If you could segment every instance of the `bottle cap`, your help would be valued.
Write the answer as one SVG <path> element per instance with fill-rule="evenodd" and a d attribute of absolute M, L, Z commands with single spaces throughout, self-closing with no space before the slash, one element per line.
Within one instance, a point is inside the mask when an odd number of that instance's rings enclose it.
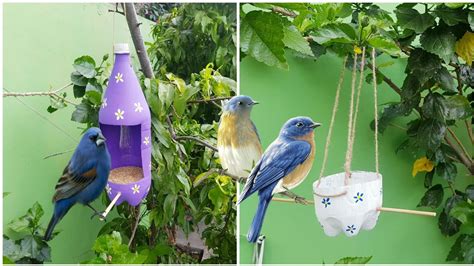
<path fill-rule="evenodd" d="M 129 48 L 129 47 L 128 43 L 115 43 L 114 46 L 114 53 L 117 54 L 126 54 L 130 53 Z"/>

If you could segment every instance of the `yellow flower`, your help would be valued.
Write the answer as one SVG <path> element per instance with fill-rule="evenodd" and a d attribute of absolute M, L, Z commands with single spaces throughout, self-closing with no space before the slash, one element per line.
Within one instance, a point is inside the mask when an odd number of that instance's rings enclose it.
<path fill-rule="evenodd" d="M 356 46 L 354 46 L 354 53 L 359 54 L 363 53 L 362 52 L 362 49 L 360 47 Z"/>
<path fill-rule="evenodd" d="M 426 156 L 425 156 L 416 160 L 413 165 L 412 176 L 415 177 L 418 172 L 430 172 L 433 170 L 434 166 L 433 162 L 429 160 Z"/>
<path fill-rule="evenodd" d="M 455 49 L 456 53 L 464 60 L 465 60 L 468 65 L 471 66 L 473 60 L 474 54 L 474 33 L 470 32 L 466 32 L 460 40 L 456 42 Z"/>

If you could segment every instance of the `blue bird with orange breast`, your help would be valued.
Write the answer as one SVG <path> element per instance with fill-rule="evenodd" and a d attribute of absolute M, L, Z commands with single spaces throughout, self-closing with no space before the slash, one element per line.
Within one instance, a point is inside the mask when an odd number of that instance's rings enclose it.
<path fill-rule="evenodd" d="M 55 193 L 53 197 L 54 211 L 44 237 L 46 241 L 50 240 L 55 226 L 64 217 L 71 207 L 77 203 L 83 204 L 95 211 L 94 215 L 102 215 L 89 204 L 100 196 L 106 185 L 110 171 L 111 160 L 110 155 L 105 144 L 105 139 L 99 128 L 90 128 L 85 132 L 57 184 L 55 188 Z"/>
<path fill-rule="evenodd" d="M 222 167 L 232 174 L 239 177 L 247 177 L 253 167 L 258 161 L 262 154 L 262 149 L 259 137 L 255 126 L 249 117 L 253 106 L 258 103 L 248 96 L 240 95 L 232 98 L 224 106 L 219 125 L 217 141 L 218 152 Z"/>
<path fill-rule="evenodd" d="M 259 199 L 258 207 L 249 231 L 247 237 L 248 241 L 253 243 L 257 240 L 261 230 L 264 218 L 268 205 L 274 194 L 290 190 L 302 183 L 308 174 L 312 166 L 315 154 L 314 129 L 321 124 L 313 122 L 309 117 L 295 117 L 287 121 L 282 128 L 277 139 L 268 147 L 260 160 L 253 169 L 242 191 L 237 204 L 239 204 L 249 196 L 258 191 Z"/>

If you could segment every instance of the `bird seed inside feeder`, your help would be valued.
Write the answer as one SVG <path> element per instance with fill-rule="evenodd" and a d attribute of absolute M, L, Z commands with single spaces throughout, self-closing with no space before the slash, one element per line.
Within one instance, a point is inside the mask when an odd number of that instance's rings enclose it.
<path fill-rule="evenodd" d="M 143 177 L 143 172 L 142 168 L 138 167 L 130 166 L 126 166 L 128 167 L 122 167 L 116 168 L 111 170 L 109 176 L 109 181 L 113 183 L 120 184 L 125 184 L 134 183 L 142 179 Z"/>

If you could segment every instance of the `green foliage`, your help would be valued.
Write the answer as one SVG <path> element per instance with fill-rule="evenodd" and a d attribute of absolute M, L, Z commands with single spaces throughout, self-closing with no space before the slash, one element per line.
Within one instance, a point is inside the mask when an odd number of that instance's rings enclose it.
<path fill-rule="evenodd" d="M 97 256 L 89 260 L 82 263 L 95 264 L 105 264 L 103 263 L 112 264 L 140 264 L 144 263 L 148 256 L 147 252 L 130 252 L 128 246 L 122 243 L 122 239 L 119 232 L 114 231 L 110 234 L 105 234 L 100 236 L 96 239 L 92 249 Z"/>
<path fill-rule="evenodd" d="M 197 73 L 209 63 L 211 63 L 218 68 L 219 72 L 223 75 L 232 79 L 236 79 L 236 33 L 235 29 L 236 19 L 236 12 L 234 4 L 215 4 L 211 3 L 199 4 L 182 4 L 174 8 L 168 13 L 164 13 L 158 16 L 157 23 L 152 30 L 153 42 L 147 43 L 148 47 L 148 53 L 158 73 L 173 73 L 183 78 L 188 81 L 193 73 Z"/>
<path fill-rule="evenodd" d="M 425 187 L 428 189 L 418 205 L 433 208 L 441 211 L 438 222 L 441 233 L 448 236 L 456 235 L 462 227 L 472 228 L 472 205 L 466 189 L 466 193 L 455 190 L 458 177 L 458 167 L 463 167 L 473 175 L 472 152 L 470 140 L 463 144 L 453 129 L 472 131 L 471 119 L 473 114 L 474 98 L 474 71 L 471 60 L 474 47 L 471 36 L 474 29 L 474 5 L 458 3 L 454 4 L 428 4 L 406 3 L 398 5 L 393 12 L 383 10 L 375 4 L 357 3 L 351 4 L 328 3 L 326 4 L 293 4 L 289 5 L 267 4 L 243 5 L 240 12 L 245 16 L 241 21 L 242 43 L 242 53 L 268 65 L 287 68 L 285 53 L 291 51 L 303 58 L 316 59 L 326 53 L 331 52 L 341 57 L 349 56 L 348 68 L 352 68 L 353 56 L 355 52 L 362 53 L 362 47 L 366 47 L 366 66 L 370 72 L 371 61 L 370 52 L 375 47 L 377 58 L 384 54 L 394 58 L 408 57 L 403 84 L 400 88 L 381 72 L 382 65 L 377 65 L 376 79 L 377 83 L 385 82 L 400 95 L 400 101 L 387 104 L 379 116 L 379 131 L 386 134 L 388 128 L 396 118 L 406 117 L 410 120 L 407 124 L 407 139 L 397 148 L 397 152 L 408 149 L 418 156 L 425 156 L 434 164 L 434 170 L 425 175 Z M 462 247 L 462 251 L 451 253 L 447 260 L 464 261 L 471 261 L 474 250 L 470 236 L 462 235 L 455 244 L 457 248 Z M 285 37 L 280 33 L 298 29 L 301 39 L 307 39 L 314 56 L 310 56 L 298 46 L 283 44 Z M 370 73 L 365 77 L 368 83 L 372 82 L 374 74 Z M 261 33 L 273 33 L 270 38 Z M 469 191 L 472 196 L 472 185 Z"/>
<path fill-rule="evenodd" d="M 28 211 L 26 214 L 9 222 L 3 236 L 3 260 L 4 264 L 17 263 L 29 263 L 27 264 L 41 263 L 51 261 L 51 249 L 47 243 L 42 238 L 46 229 L 41 225 L 40 221 L 44 213 L 41 205 L 37 201 Z M 53 237 L 57 236 L 58 232 L 54 232 L 52 236 Z"/>
<path fill-rule="evenodd" d="M 215 146 L 221 103 L 212 99 L 219 97 L 228 98 L 236 93 L 235 70 L 235 5 L 219 4 L 184 4 L 172 8 L 170 13 L 161 14 L 152 32 L 154 41 L 146 44 L 153 63 L 156 79 L 145 78 L 142 73 L 137 73 L 152 116 L 152 186 L 140 209 L 124 204 L 117 207 L 118 216 L 105 224 L 100 231 L 92 249 L 96 256 L 87 263 L 132 263 L 136 264 L 179 263 L 200 263 L 201 257 L 186 251 L 176 243 L 176 235 L 179 230 L 186 236 L 193 232 L 200 234 L 208 249 L 212 251 L 212 256 L 204 262 L 211 263 L 236 263 L 236 185 L 230 177 L 223 175 L 216 151 L 204 145 Z M 87 128 L 98 124 L 98 116 L 103 90 L 107 85 L 111 64 L 105 55 L 98 67 L 91 56 L 81 56 L 75 60 L 73 66 L 75 70 L 71 75 L 74 96 L 82 101 L 73 111 L 72 120 L 84 124 Z M 204 230 L 198 231 L 198 225 L 204 224 Z M 104 205 L 110 202 L 103 194 Z M 134 230 L 134 238 L 130 241 Z"/>

